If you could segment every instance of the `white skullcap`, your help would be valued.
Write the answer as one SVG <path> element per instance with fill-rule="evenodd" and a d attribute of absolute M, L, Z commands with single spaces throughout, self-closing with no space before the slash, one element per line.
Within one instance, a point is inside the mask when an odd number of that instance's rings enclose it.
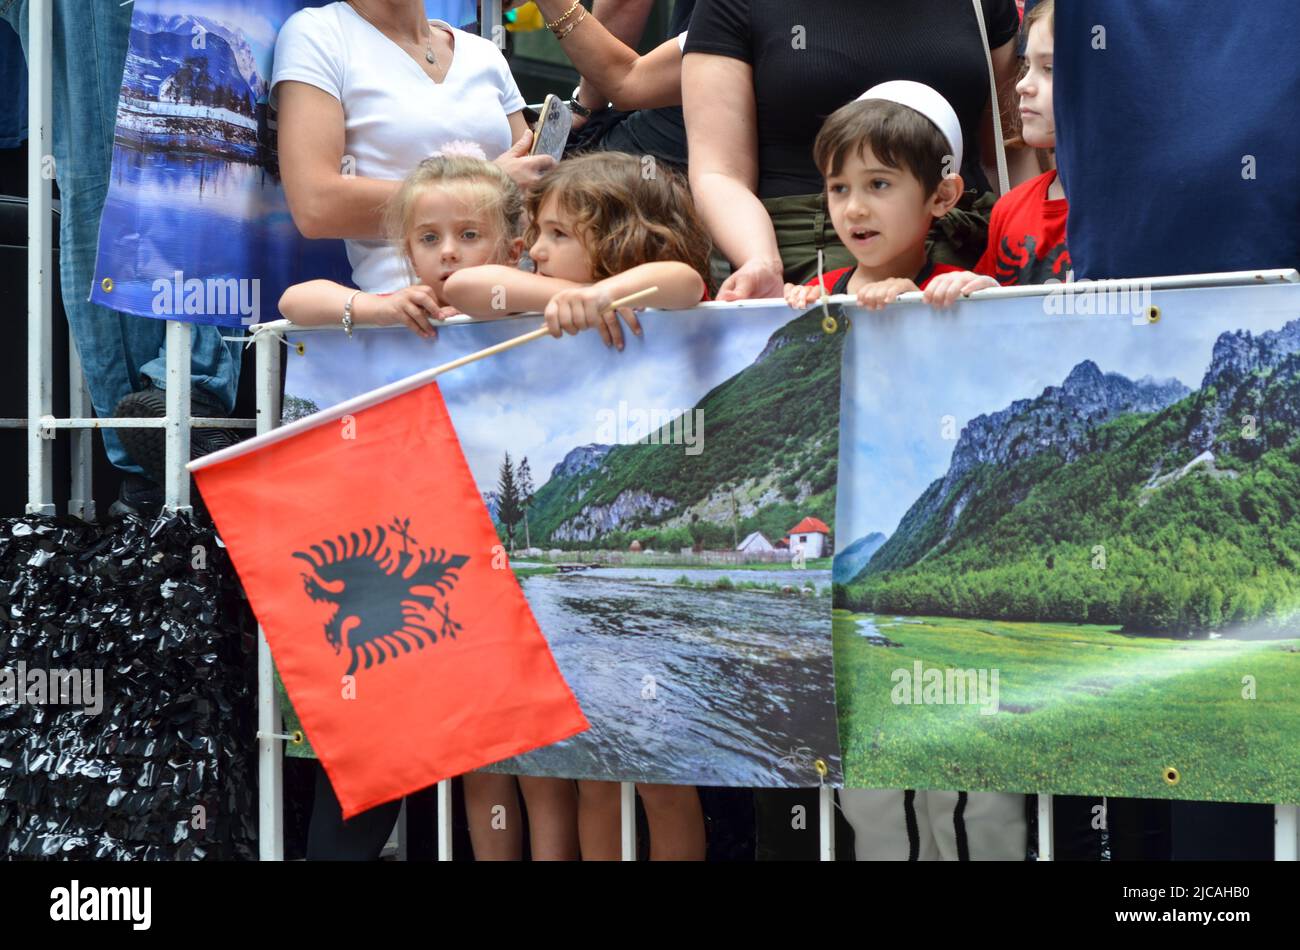
<path fill-rule="evenodd" d="M 954 171 L 962 168 L 963 152 L 963 138 L 959 119 L 949 102 L 936 90 L 923 83 L 907 80 L 893 80 L 874 86 L 858 97 L 857 101 L 872 100 L 886 100 L 911 108 L 930 120 L 948 140 L 954 159 Z"/>

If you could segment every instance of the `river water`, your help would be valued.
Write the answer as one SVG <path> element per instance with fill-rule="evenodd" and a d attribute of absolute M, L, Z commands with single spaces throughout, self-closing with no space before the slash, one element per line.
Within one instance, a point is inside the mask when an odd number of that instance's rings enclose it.
<path fill-rule="evenodd" d="M 671 583 L 684 574 L 698 581 L 729 579 L 829 587 L 830 571 L 689 570 L 666 568 L 600 568 L 568 574 L 525 577 L 521 583 L 560 667 L 593 727 L 587 733 L 503 763 L 495 770 L 577 778 L 708 785 L 775 786 L 818 784 L 813 760 L 824 759 L 832 782 L 841 776 L 833 682 L 830 598 L 781 595 L 763 592 L 698 590 Z"/>

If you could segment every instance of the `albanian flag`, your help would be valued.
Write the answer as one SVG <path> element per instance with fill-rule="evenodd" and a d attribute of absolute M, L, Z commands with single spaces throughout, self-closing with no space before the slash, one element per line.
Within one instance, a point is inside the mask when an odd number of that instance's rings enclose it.
<path fill-rule="evenodd" d="M 448 778 L 572 736 L 589 727 L 522 594 L 474 481 L 435 382 L 386 398 L 370 394 L 191 464 L 195 478 L 264 632 L 291 700 L 338 796 L 345 818 Z"/>

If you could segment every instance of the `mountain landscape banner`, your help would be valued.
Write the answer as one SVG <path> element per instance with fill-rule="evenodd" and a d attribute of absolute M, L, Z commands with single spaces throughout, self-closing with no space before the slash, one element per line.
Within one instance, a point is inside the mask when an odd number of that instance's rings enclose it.
<path fill-rule="evenodd" d="M 725 786 L 812 786 L 841 780 L 831 640 L 831 552 L 834 546 L 842 322 L 828 334 L 819 311 L 801 316 L 784 306 L 707 305 L 691 311 L 643 314 L 644 337 L 631 337 L 622 353 L 606 349 L 596 333 L 533 342 L 442 375 L 437 381 L 470 469 L 498 533 L 500 566 L 512 568 L 557 662 L 592 726 L 586 733 L 499 764 L 499 772 L 573 778 Z M 443 328 L 433 342 L 402 329 L 359 331 L 350 341 L 336 334 L 302 333 L 303 354 L 290 347 L 284 418 L 288 422 L 405 376 L 519 335 L 537 325 L 537 317 Z M 344 345 L 320 345 L 333 335 Z"/>
<path fill-rule="evenodd" d="M 854 316 L 844 364 L 834 634 L 845 786 L 1019 792 L 1276 803 L 1300 800 L 1300 286 L 1161 291 L 1150 296 L 1155 312 L 1072 295 L 964 302 L 954 314 L 917 306 Z"/>
<path fill-rule="evenodd" d="M 300 8 L 321 5 L 321 0 L 135 0 L 117 114 L 110 185 L 101 219 L 93 301 L 120 311 L 146 316 L 239 327 L 278 318 L 276 303 L 288 284 L 315 276 L 347 280 L 349 272 L 341 241 L 303 239 L 291 219 L 280 183 L 275 138 L 275 115 L 268 102 L 274 41 L 283 22 Z"/>

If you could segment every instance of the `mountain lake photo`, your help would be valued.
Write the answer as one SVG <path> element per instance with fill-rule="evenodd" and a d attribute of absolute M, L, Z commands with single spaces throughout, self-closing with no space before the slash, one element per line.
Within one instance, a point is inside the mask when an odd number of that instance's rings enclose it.
<path fill-rule="evenodd" d="M 934 788 L 1262 802 L 1300 801 L 1300 458 L 1300 295 L 1289 286 L 1276 291 L 1207 290 L 1181 296 L 1156 294 L 1165 316 L 1150 325 L 1127 316 L 1048 316 L 1038 298 L 963 305 L 959 317 L 913 310 L 854 328 L 845 367 L 844 431 L 841 449 L 840 537 L 866 542 L 836 558 L 835 653 L 846 786 Z"/>

